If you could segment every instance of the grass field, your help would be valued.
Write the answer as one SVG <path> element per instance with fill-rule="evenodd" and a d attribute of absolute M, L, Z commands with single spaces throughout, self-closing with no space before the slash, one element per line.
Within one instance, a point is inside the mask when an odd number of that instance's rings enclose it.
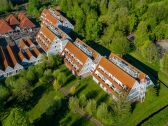
<path fill-rule="evenodd" d="M 74 125 L 83 126 L 91 126 L 95 125 L 93 124 L 88 120 L 80 116 L 79 114 L 70 112 L 68 108 L 67 102 L 65 98 L 65 103 L 63 108 L 59 113 L 55 113 L 54 116 L 49 117 L 44 116 L 45 111 L 49 108 L 49 106 L 53 101 L 55 96 L 60 94 L 56 94 L 56 92 L 50 89 L 49 91 L 45 91 L 42 96 L 34 107 L 28 112 L 29 118 L 32 122 L 34 119 L 36 125 L 44 126 L 49 125 L 58 125 L 62 124 L 64 126 L 76 126 Z M 145 100 L 145 102 L 141 103 L 136 103 L 134 107 L 133 112 L 130 116 L 128 120 L 127 119 L 125 125 L 132 126 L 136 125 L 156 111 L 165 106 L 168 104 L 168 90 L 166 86 L 162 85 L 160 85 L 159 94 L 157 97 L 156 95 L 152 89 L 152 87 L 148 89 Z M 98 104 L 98 105 L 102 102 L 108 102 L 109 96 L 102 90 L 98 84 L 93 81 L 91 77 L 89 77 L 82 79 L 78 79 L 74 76 L 71 73 L 65 66 L 66 65 L 62 65 L 59 69 L 61 72 L 65 72 L 67 75 L 67 82 L 64 86 L 65 89 L 69 90 L 72 86 L 77 85 L 76 92 L 76 94 L 79 98 L 81 95 L 85 95 L 89 98 L 92 98 L 96 100 Z M 159 63 L 157 62 L 152 64 L 145 62 L 143 62 L 143 58 L 139 55 L 135 53 L 134 54 L 130 54 L 134 57 L 135 57 L 141 61 L 145 66 L 145 67 L 141 66 L 141 64 L 138 65 L 144 69 L 149 69 L 151 73 L 153 71 L 157 73 L 160 80 L 164 82 L 167 86 L 168 82 L 168 78 L 163 72 L 159 71 Z M 163 124 L 166 123 L 165 120 L 160 120 L 158 119 L 161 119 L 156 117 L 159 115 L 155 115 L 151 120 L 153 121 L 159 120 L 159 124 Z M 143 124 L 145 125 L 149 124 L 148 120 L 147 122 Z M 164 112 L 157 113 L 162 115 Z M 137 64 L 138 62 L 139 61 L 135 62 Z"/>
<path fill-rule="evenodd" d="M 48 110 L 51 105 L 53 105 L 53 103 L 55 99 L 56 96 L 61 97 L 59 98 L 63 97 L 63 94 L 59 92 L 54 91 L 52 88 L 48 90 L 42 95 L 43 96 L 39 99 L 38 103 L 34 106 L 35 107 L 31 109 L 28 113 L 29 118 L 30 122 L 32 122 L 37 119 L 41 118 L 42 115 Z"/>
<path fill-rule="evenodd" d="M 151 118 L 143 124 L 141 125 L 144 126 L 165 126 L 163 125 L 168 124 L 168 106 L 167 108 L 160 112 L 156 115 Z"/>
<path fill-rule="evenodd" d="M 150 89 L 149 88 L 146 95 L 145 102 L 141 103 L 139 103 L 135 104 L 135 108 L 129 119 L 126 124 L 126 125 L 131 126 L 137 125 L 139 123 L 144 119 L 151 115 L 151 114 L 155 112 L 161 108 L 167 105 L 168 105 L 168 89 L 165 85 L 161 84 L 160 87 L 159 92 L 159 96 L 156 96 L 156 94 L 152 92 L 154 91 Z M 140 61 L 147 67 L 148 67 L 150 71 L 154 71 L 158 73 L 158 78 L 167 85 L 168 85 L 168 78 L 163 72 L 159 71 L 159 64 L 158 62 L 150 64 L 151 63 L 146 62 L 140 54 L 135 53 L 131 53 L 131 56 L 134 57 Z M 157 116 L 156 114 L 155 120 L 159 121 L 161 124 L 167 122 L 164 120 L 160 120 L 160 118 L 156 118 Z"/>

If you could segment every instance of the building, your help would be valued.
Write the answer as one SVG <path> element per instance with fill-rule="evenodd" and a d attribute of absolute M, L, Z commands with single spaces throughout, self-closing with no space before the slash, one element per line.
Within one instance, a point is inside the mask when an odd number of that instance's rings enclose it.
<path fill-rule="evenodd" d="M 38 33 L 36 37 L 36 40 L 43 49 L 47 54 L 48 56 L 48 54 L 52 54 L 60 53 L 64 50 L 63 49 L 68 41 L 71 40 L 69 36 L 61 30 L 58 27 L 54 32 L 50 30 L 47 26 L 43 25 L 41 25 L 41 28 Z"/>
<path fill-rule="evenodd" d="M 2 19 L 0 19 L 0 33 L 1 35 L 6 33 L 13 32 L 14 31 L 12 27 L 8 25 L 9 24 Z"/>
<path fill-rule="evenodd" d="M 93 79 L 98 83 L 99 83 L 102 88 L 107 92 L 112 95 L 114 99 L 117 99 L 117 95 L 121 94 L 124 92 L 128 94 L 128 97 L 130 101 L 134 101 L 138 100 L 139 101 L 143 101 L 145 96 L 146 89 L 148 85 L 152 84 L 152 82 L 148 76 L 118 56 L 113 53 L 112 52 L 108 60 L 105 57 L 101 58 L 101 59 L 94 72 L 93 73 Z"/>
<path fill-rule="evenodd" d="M 62 16 L 60 12 L 51 8 L 47 9 L 44 9 L 42 13 L 40 18 L 42 22 L 42 24 L 44 24 L 49 27 L 55 28 L 59 27 L 60 28 L 65 32 L 68 33 L 75 28 L 74 27 L 68 20 L 69 19 L 66 19 L 63 15 Z"/>
<path fill-rule="evenodd" d="M 32 42 L 31 39 L 27 38 L 29 39 L 23 40 L 25 39 L 21 39 L 18 45 L 11 45 L 9 44 L 5 47 L 0 46 L 0 79 L 2 79 L 2 78 L 17 74 L 19 71 L 32 65 L 34 65 L 40 63 L 40 62 L 42 55 L 43 52 L 39 51 L 42 50 Z"/>
<path fill-rule="evenodd" d="M 79 39 L 77 38 L 74 43 L 70 42 L 67 43 L 62 53 L 63 58 L 64 56 L 64 61 L 67 67 L 71 70 L 74 75 L 82 76 L 82 77 L 90 75 L 93 72 L 96 65 L 100 59 L 101 58 L 100 54 L 99 54 L 94 50 L 86 44 Z"/>
<path fill-rule="evenodd" d="M 98 83 L 103 90 L 110 94 L 113 98 L 117 100 L 119 95 L 123 94 L 123 93 L 128 95 L 128 99 L 132 102 L 137 101 L 143 101 L 145 97 L 146 88 L 153 83 L 147 75 L 121 58 L 112 52 L 108 58 L 102 56 L 96 51 L 78 38 L 74 41 L 69 35 L 70 31 L 74 29 L 73 25 L 58 11 L 51 8 L 47 9 L 44 9 L 40 17 L 41 21 L 41 26 L 34 40 L 33 40 L 28 37 L 23 37 L 24 34 L 29 34 L 26 29 L 31 29 L 36 26 L 26 17 L 24 13 L 19 13 L 18 17 L 11 15 L 6 19 L 7 22 L 0 20 L 0 34 L 7 34 L 14 40 L 18 40 L 18 43 L 16 45 L 12 45 L 8 44 L 5 48 L 0 46 L 0 78 L 6 77 L 8 76 L 17 74 L 20 70 L 36 64 L 40 63 L 42 55 L 42 53 L 51 54 L 57 54 L 61 55 L 63 59 L 66 66 L 71 70 L 74 75 L 81 77 L 92 76 L 94 81 Z M 14 34 L 13 32 L 18 27 L 21 32 Z M 13 30 L 14 25 L 16 28 Z M 12 36 L 16 36 L 13 39 Z"/>

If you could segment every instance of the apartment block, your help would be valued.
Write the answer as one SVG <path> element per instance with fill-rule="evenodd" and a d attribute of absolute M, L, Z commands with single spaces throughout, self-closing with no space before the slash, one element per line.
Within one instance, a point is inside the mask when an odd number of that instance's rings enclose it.
<path fill-rule="evenodd" d="M 101 57 L 98 53 L 86 44 L 79 39 L 78 38 L 72 43 L 73 42 L 68 42 L 63 51 L 62 56 L 64 57 L 64 61 L 67 66 L 72 72 L 75 75 L 82 76 L 82 77 L 90 75 L 93 71 L 96 65 Z"/>
<path fill-rule="evenodd" d="M 57 28 L 57 27 L 61 28 L 64 32 L 69 33 L 72 29 L 73 31 L 74 27 L 68 20 L 69 19 L 67 19 L 62 15 L 61 14 L 59 11 L 52 9 L 54 8 L 50 8 L 48 9 L 44 9 L 42 13 L 40 18 L 42 22 L 42 24 L 44 24 L 49 27 L 51 27 L 51 29 Z"/>
<path fill-rule="evenodd" d="M 113 53 L 112 52 L 108 60 L 104 57 L 102 58 L 101 59 L 94 72 L 93 73 L 93 80 L 95 80 L 104 90 L 110 94 L 111 94 L 114 99 L 117 99 L 117 96 L 123 93 L 129 94 L 128 95 L 128 97 L 131 102 L 136 101 L 143 101 L 145 97 L 145 94 L 147 86 L 152 84 L 152 82 L 148 76 L 118 56 Z"/>
<path fill-rule="evenodd" d="M 36 40 L 43 49 L 47 54 L 47 55 L 49 54 L 53 54 L 60 53 L 64 50 L 63 49 L 67 43 L 67 42 L 71 40 L 71 38 L 65 33 L 60 29 L 59 28 L 55 28 L 55 30 L 51 30 L 45 25 L 41 25 L 41 28 L 38 33 L 36 37 Z"/>

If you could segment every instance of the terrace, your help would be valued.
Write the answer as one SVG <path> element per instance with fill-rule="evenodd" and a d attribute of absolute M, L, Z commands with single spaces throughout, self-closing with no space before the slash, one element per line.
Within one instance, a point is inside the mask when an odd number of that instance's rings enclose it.
<path fill-rule="evenodd" d="M 132 67 L 127 64 L 116 57 L 111 57 L 109 58 L 111 62 L 112 62 L 124 71 L 130 75 L 135 78 L 138 78 L 140 73 Z"/>

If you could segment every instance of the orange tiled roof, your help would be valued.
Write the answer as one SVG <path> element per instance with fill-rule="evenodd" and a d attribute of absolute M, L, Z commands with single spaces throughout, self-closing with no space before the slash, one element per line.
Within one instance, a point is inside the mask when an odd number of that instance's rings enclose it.
<path fill-rule="evenodd" d="M 14 15 L 10 14 L 12 15 L 9 15 L 6 19 L 10 26 L 11 25 L 19 25 L 20 23 L 19 22 Z"/>
<path fill-rule="evenodd" d="M 36 26 L 26 17 L 22 20 L 21 21 L 19 27 L 22 28 L 34 28 Z"/>
<path fill-rule="evenodd" d="M 25 46 L 26 45 L 24 40 L 22 38 L 19 43 L 19 46 L 22 50 Z"/>
<path fill-rule="evenodd" d="M 146 74 L 141 71 L 129 63 L 123 59 L 121 58 L 117 55 L 113 53 L 111 53 L 109 57 L 110 58 L 115 57 L 122 61 L 123 62 L 127 64 L 138 72 L 139 72 L 139 77 L 137 77 L 141 80 L 145 80 L 145 78 Z"/>
<path fill-rule="evenodd" d="M 32 44 L 33 46 L 33 43 L 31 39 L 29 38 L 28 37 L 27 41 L 29 48 Z"/>
<path fill-rule="evenodd" d="M 8 52 L 14 66 L 18 63 L 15 56 L 13 50 L 11 49 L 13 48 L 8 45 L 7 48 Z"/>
<path fill-rule="evenodd" d="M 18 18 L 19 20 L 23 20 L 25 18 L 25 14 L 22 12 L 21 11 L 18 15 Z"/>
<path fill-rule="evenodd" d="M 46 26 L 42 26 L 39 32 L 41 31 L 44 35 L 45 33 L 45 37 L 46 36 L 52 41 L 54 41 L 55 37 L 56 37 L 54 33 L 49 30 Z"/>
<path fill-rule="evenodd" d="M 18 55 L 20 58 L 22 62 L 25 58 L 25 57 L 21 50 L 20 50 L 18 54 Z"/>
<path fill-rule="evenodd" d="M 99 65 L 101 66 L 114 76 L 119 80 L 125 85 L 127 86 L 129 90 L 132 88 L 136 81 L 135 79 L 126 73 L 122 70 L 107 59 L 104 57 L 102 57 L 100 61 L 98 67 L 97 65 L 97 69 L 96 67 L 97 70 Z"/>
<path fill-rule="evenodd" d="M 47 50 L 49 49 L 45 46 L 47 45 L 44 45 L 42 41 L 37 37 L 36 38 L 37 42 L 41 45 L 45 52 L 49 51 Z"/>
<path fill-rule="evenodd" d="M 81 40 L 78 38 L 77 37 L 76 41 L 86 46 L 93 54 L 93 59 L 95 60 L 99 54 L 98 53 L 97 51 L 96 51 L 85 43 Z"/>
<path fill-rule="evenodd" d="M 68 42 L 65 47 L 66 48 L 72 53 L 76 56 L 74 57 L 77 57 L 84 65 L 88 59 L 88 56 L 80 50 L 80 49 L 70 42 Z"/>
<path fill-rule="evenodd" d="M 41 53 L 40 52 L 37 48 L 33 48 L 33 51 L 35 54 L 37 58 Z"/>
<path fill-rule="evenodd" d="M 45 14 L 45 18 L 49 20 L 51 22 L 52 22 L 53 25 L 56 25 L 58 23 L 58 19 L 54 17 L 48 9 L 44 9 L 42 13 L 43 14 Z"/>
<path fill-rule="evenodd" d="M 9 65 L 9 64 L 6 58 L 4 51 L 2 47 L 0 47 L 0 48 L 2 55 L 3 64 L 5 68 L 6 69 Z"/>
<path fill-rule="evenodd" d="M 14 30 L 2 19 L 0 19 L 0 34 L 4 34 L 12 31 Z"/>
<path fill-rule="evenodd" d="M 19 13 L 18 16 L 19 21 L 20 19 L 20 23 L 19 27 L 22 28 L 34 28 L 35 26 L 25 15 L 24 13 Z"/>
<path fill-rule="evenodd" d="M 26 53 L 28 57 L 29 60 L 32 56 L 33 56 L 30 50 L 28 49 L 27 48 Z"/>

